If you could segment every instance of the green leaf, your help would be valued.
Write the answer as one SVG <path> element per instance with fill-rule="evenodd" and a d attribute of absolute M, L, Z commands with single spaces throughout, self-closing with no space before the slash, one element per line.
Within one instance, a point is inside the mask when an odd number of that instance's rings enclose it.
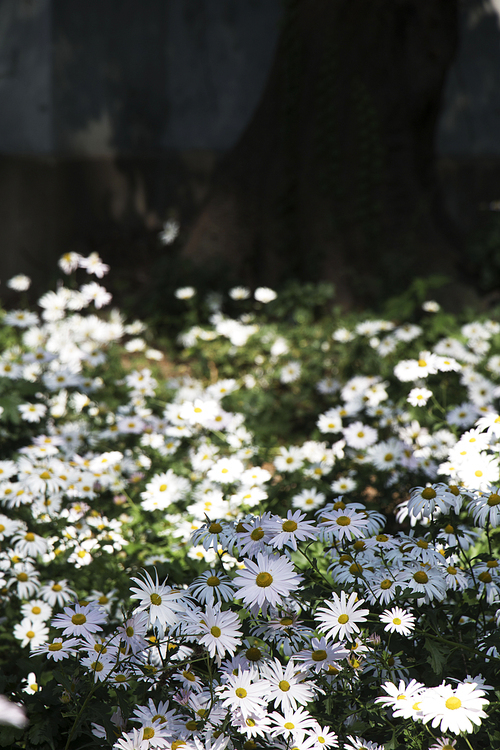
<path fill-rule="evenodd" d="M 430 653 L 426 661 L 429 663 L 432 669 L 437 676 L 441 675 L 443 669 L 447 662 L 447 658 L 449 654 L 449 649 L 442 644 L 438 644 L 427 638 L 424 644 L 424 648 Z"/>

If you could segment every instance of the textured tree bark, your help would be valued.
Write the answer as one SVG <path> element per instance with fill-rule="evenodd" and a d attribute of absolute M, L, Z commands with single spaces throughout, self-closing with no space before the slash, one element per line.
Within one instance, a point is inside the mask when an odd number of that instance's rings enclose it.
<path fill-rule="evenodd" d="M 458 0 L 288 0 L 275 60 L 262 100 L 240 141 L 222 161 L 206 204 L 194 225 L 182 256 L 207 268 L 231 267 L 234 278 L 252 284 L 279 284 L 284 278 L 329 279 L 336 284 L 340 301 L 347 305 L 361 301 L 371 303 L 398 292 L 414 277 L 443 272 L 454 275 L 455 250 L 443 227 L 434 175 L 434 134 L 444 80 L 456 48 Z"/>

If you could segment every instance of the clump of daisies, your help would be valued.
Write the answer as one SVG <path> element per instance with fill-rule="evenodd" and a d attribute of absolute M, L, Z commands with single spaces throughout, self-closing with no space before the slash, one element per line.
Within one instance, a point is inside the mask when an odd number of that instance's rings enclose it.
<path fill-rule="evenodd" d="M 201 302 L 196 288 L 184 285 L 174 294 L 191 324 L 176 343 L 182 367 L 165 378 L 161 353 L 143 322 L 126 323 L 102 281 L 110 269 L 95 252 L 87 257 L 71 252 L 58 263 L 65 278 L 31 310 L 24 305 L 28 278 L 17 276 L 7 284 L 20 303 L 2 317 L 5 347 L 0 353 L 0 438 L 4 450 L 0 466 L 0 633 L 9 650 L 0 687 L 7 700 L 0 708 L 0 739 L 5 745 L 36 740 L 43 750 L 61 741 L 68 747 L 162 748 L 340 748 L 374 750 L 411 738 L 423 748 L 495 746 L 500 610 L 498 530 L 500 523 L 500 325 L 493 319 L 452 324 L 432 299 L 420 307 L 413 323 L 365 319 L 349 325 L 335 315 L 316 319 L 316 296 L 304 293 L 291 308 L 290 299 L 267 287 L 237 287 Z M 191 325 L 202 303 L 210 315 Z"/>

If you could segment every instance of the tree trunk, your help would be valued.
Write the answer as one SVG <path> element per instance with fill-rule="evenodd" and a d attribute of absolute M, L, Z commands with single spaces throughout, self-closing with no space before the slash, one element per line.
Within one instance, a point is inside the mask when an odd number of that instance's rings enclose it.
<path fill-rule="evenodd" d="M 456 48 L 458 0 L 288 0 L 276 56 L 265 92 L 255 114 L 239 142 L 222 161 L 205 208 L 196 221 L 183 252 L 184 258 L 207 269 L 230 267 L 234 281 L 275 286 L 290 276 L 306 280 L 329 279 L 337 285 L 337 298 L 347 306 L 360 301 L 371 304 L 402 291 L 414 276 L 442 273 L 454 274 L 455 252 L 442 227 L 434 174 L 434 136 L 444 79 Z"/>

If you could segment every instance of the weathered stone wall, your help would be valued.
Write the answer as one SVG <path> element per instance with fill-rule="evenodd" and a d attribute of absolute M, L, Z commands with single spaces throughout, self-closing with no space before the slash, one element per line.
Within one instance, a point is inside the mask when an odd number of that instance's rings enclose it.
<path fill-rule="evenodd" d="M 37 0 L 0 0 L 0 281 L 21 270 L 34 275 L 42 285 L 48 281 L 55 258 L 68 249 L 101 250 L 115 262 L 138 253 L 137 237 L 148 236 L 148 252 L 156 253 L 154 238 L 166 218 L 174 214 L 187 221 L 202 203 L 217 158 L 236 142 L 260 98 L 274 53 L 282 12 L 282 0 Z M 459 231 L 470 231 L 481 208 L 500 197 L 500 0 L 463 0 L 461 7 L 461 42 L 456 62 L 449 75 L 437 137 L 439 169 L 446 205 Z"/>

